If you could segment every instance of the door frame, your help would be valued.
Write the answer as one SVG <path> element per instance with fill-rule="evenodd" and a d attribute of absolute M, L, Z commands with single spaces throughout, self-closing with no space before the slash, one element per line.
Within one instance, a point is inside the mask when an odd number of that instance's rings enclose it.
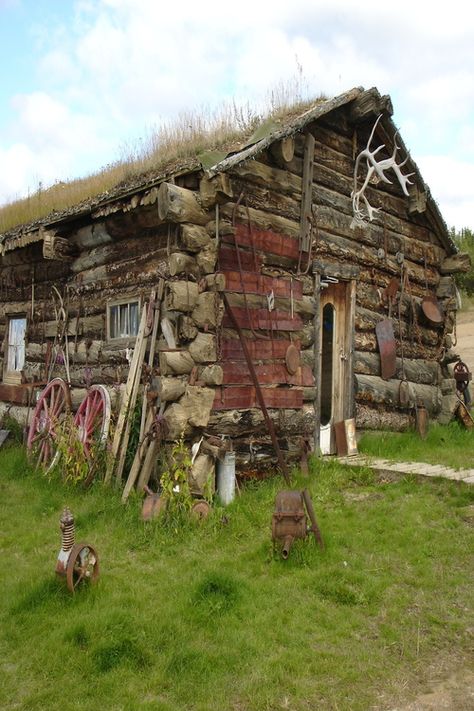
<path fill-rule="evenodd" d="M 321 282 L 326 276 L 338 279 L 338 282 L 345 285 L 345 297 L 344 301 L 345 321 L 343 328 L 344 353 L 334 352 L 332 358 L 338 358 L 344 354 L 344 365 L 339 397 L 342 401 L 340 408 L 340 415 L 343 420 L 348 419 L 354 416 L 355 405 L 353 381 L 355 320 L 356 298 L 356 287 L 359 268 L 354 265 L 343 265 L 315 260 L 313 264 L 315 309 L 314 324 L 314 367 L 313 371 L 316 391 L 314 403 L 314 451 L 318 452 L 320 448 L 321 415 L 320 411 L 321 399 L 321 353 L 322 335 Z"/>

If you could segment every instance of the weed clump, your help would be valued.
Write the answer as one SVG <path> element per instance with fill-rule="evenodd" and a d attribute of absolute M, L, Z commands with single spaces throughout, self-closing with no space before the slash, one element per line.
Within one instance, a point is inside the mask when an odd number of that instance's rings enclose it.
<path fill-rule="evenodd" d="M 204 611 L 212 615 L 219 615 L 228 611 L 234 607 L 239 599 L 240 593 L 237 582 L 229 576 L 218 572 L 213 572 L 205 575 L 197 587 L 194 594 L 194 604 Z"/>

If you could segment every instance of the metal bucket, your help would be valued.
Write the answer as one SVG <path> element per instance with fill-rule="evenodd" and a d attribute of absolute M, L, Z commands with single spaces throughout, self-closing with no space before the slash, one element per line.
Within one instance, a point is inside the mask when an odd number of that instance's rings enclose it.
<path fill-rule="evenodd" d="M 223 461 L 218 461 L 217 468 L 217 491 L 219 499 L 223 505 L 228 505 L 234 500 L 235 496 L 235 452 L 226 452 Z"/>

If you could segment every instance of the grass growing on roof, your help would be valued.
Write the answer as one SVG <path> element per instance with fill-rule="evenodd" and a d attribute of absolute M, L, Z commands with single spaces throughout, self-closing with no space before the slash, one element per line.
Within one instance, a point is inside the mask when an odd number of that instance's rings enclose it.
<path fill-rule="evenodd" d="M 0 603 L 0 643 L 3 682 L 0 689 L 0 708 L 26 710 L 113 709 L 206 710 L 331 709 L 365 711 L 383 695 L 391 700 L 415 692 L 424 680 L 428 664 L 444 659 L 467 665 L 469 608 L 473 596 L 470 578 L 473 531 L 462 515 L 473 496 L 468 487 L 447 481 L 417 482 L 409 477 L 392 484 L 377 485 L 372 472 L 312 461 L 312 477 L 294 484 L 309 487 L 326 546 L 322 553 L 313 539 L 296 542 L 287 561 L 272 553 L 270 526 L 276 492 L 286 487 L 280 477 L 245 486 L 241 497 L 225 510 L 216 506 L 208 520 L 172 531 L 156 522 L 145 524 L 139 518 L 140 501 L 133 497 L 127 506 L 121 505 L 118 492 L 96 485 L 86 492 L 50 481 L 28 470 L 22 450 L 4 447 L 0 452 L 0 491 L 3 503 L 0 572 L 3 582 Z M 97 585 L 70 596 L 63 581 L 55 579 L 54 566 L 59 547 L 58 517 L 67 503 L 76 517 L 77 539 L 97 546 L 102 574 Z"/>
<path fill-rule="evenodd" d="M 417 433 L 413 431 L 400 433 L 392 432 L 364 432 L 359 443 L 359 449 L 361 453 L 383 458 L 406 462 L 415 461 L 443 465 L 457 469 L 474 468 L 474 431 L 467 429 L 457 421 L 453 421 L 444 426 L 436 424 L 430 425 L 426 439 L 421 439 Z"/>
<path fill-rule="evenodd" d="M 225 103 L 213 110 L 203 107 L 198 111 L 188 111 L 180 114 L 172 121 L 164 122 L 145 133 L 144 137 L 135 143 L 122 146 L 120 158 L 86 177 L 60 181 L 45 187 L 40 184 L 37 191 L 25 198 L 15 200 L 0 207 L 0 233 L 5 232 L 21 224 L 27 224 L 100 197 L 107 199 L 107 193 L 160 174 L 196 167 L 199 163 L 197 157 L 202 151 L 217 150 L 222 151 L 235 150 L 250 137 L 258 125 L 267 120 L 272 119 L 283 124 L 324 98 L 322 95 L 310 96 L 307 83 L 299 66 L 296 76 L 286 82 L 279 82 L 259 105 L 238 104 L 234 101 Z"/>

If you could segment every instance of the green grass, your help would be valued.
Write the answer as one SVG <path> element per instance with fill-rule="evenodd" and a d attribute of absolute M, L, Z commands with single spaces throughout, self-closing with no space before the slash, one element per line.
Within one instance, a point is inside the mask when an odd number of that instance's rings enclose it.
<path fill-rule="evenodd" d="M 474 468 L 474 430 L 465 428 L 462 424 L 455 420 L 445 426 L 437 425 L 430 425 L 426 439 L 421 439 L 417 433 L 413 431 L 400 433 L 390 432 L 377 432 L 365 431 L 359 442 L 359 449 L 361 453 L 392 460 L 408 462 L 415 461 L 444 465 L 457 469 Z"/>
<path fill-rule="evenodd" d="M 381 700 L 408 698 L 424 685 L 430 663 L 470 664 L 468 629 L 471 620 L 473 530 L 463 515 L 473 498 L 467 486 L 440 480 L 420 483 L 409 477 L 390 484 L 378 484 L 369 470 L 313 462 L 309 486 L 326 547 L 322 553 L 312 538 L 295 544 L 287 561 L 271 550 L 270 525 L 276 492 L 286 487 L 279 477 L 245 486 L 242 495 L 225 510 L 215 505 L 210 519 L 175 530 L 165 529 L 158 523 L 142 524 L 138 498 L 122 507 L 117 493 L 97 485 L 85 492 L 45 479 L 29 471 L 21 449 L 5 447 L 0 452 L 1 537 L 0 660 L 1 670 L 0 709 L 67 711 L 75 709 L 187 711 L 222 710 L 268 711 L 272 709 L 365 711 Z M 97 584 L 72 596 L 53 572 L 59 547 L 58 516 L 66 503 L 76 516 L 77 540 L 93 543 L 100 554 L 101 576 Z"/>

